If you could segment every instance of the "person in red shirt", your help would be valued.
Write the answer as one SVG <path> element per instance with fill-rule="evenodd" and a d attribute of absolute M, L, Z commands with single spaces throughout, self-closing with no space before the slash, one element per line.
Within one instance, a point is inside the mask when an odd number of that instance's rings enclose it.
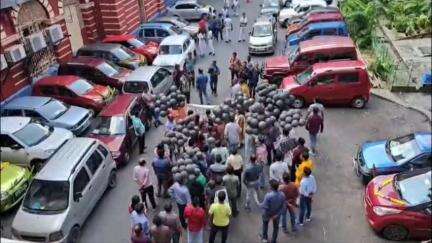
<path fill-rule="evenodd" d="M 312 154 L 316 153 L 316 148 L 318 133 L 323 133 L 323 119 L 319 114 L 319 110 L 316 106 L 313 109 L 313 114 L 308 119 L 305 127 L 306 129 L 309 133 L 310 139 L 310 145 L 312 152 Z"/>
<path fill-rule="evenodd" d="M 284 173 L 283 176 L 283 184 L 279 185 L 279 186 L 278 190 L 281 191 L 285 195 L 287 207 L 283 210 L 282 215 L 282 228 L 285 233 L 288 233 L 287 224 L 287 213 L 289 213 L 290 217 L 291 225 L 293 233 L 297 230 L 296 225 L 296 220 L 295 209 L 297 205 L 296 201 L 299 195 L 299 192 L 297 187 L 294 182 L 290 180 L 290 176 L 288 173 Z"/>
<path fill-rule="evenodd" d="M 199 206 L 199 198 L 195 197 L 194 197 L 192 201 L 192 204 L 187 205 L 184 212 L 184 217 L 187 221 L 188 225 L 187 231 L 188 235 L 188 242 L 204 242 L 203 238 L 203 234 L 204 228 L 206 224 L 206 215 L 204 209 Z"/>
<path fill-rule="evenodd" d="M 207 26 L 208 28 L 207 20 L 207 16 L 205 15 L 204 14 L 199 22 L 198 21 L 199 32 L 205 35 L 207 32 Z"/>

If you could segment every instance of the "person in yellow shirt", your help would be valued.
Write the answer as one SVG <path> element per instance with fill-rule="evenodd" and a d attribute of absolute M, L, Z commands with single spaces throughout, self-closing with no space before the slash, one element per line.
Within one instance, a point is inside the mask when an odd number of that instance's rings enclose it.
<path fill-rule="evenodd" d="M 240 89 L 244 96 L 248 97 L 249 99 L 250 97 L 250 90 L 248 85 L 246 81 L 247 80 L 242 79 L 240 83 Z"/>
<path fill-rule="evenodd" d="M 304 170 L 306 167 L 310 169 L 312 171 L 314 168 L 314 164 L 310 158 L 309 157 L 309 152 L 305 150 L 301 156 L 301 162 L 295 173 L 296 178 L 295 183 L 295 184 L 298 188 L 300 185 L 301 179 L 303 178 L 304 174 Z"/>
<path fill-rule="evenodd" d="M 210 234 L 209 239 L 209 243 L 214 243 L 216 236 L 217 232 L 220 231 L 222 232 L 222 243 L 226 243 L 228 235 L 228 229 L 230 221 L 231 209 L 229 205 L 226 201 L 226 195 L 225 191 L 219 191 L 217 197 L 218 201 L 214 203 L 210 206 L 209 211 L 211 226 Z"/>

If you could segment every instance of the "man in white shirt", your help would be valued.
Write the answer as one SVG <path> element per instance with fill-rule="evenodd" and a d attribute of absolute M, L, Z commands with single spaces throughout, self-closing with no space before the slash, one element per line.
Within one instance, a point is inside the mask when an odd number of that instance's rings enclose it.
<path fill-rule="evenodd" d="M 315 193 L 316 193 L 317 189 L 316 181 L 314 177 L 311 173 L 311 172 L 310 168 L 306 167 L 304 169 L 304 175 L 300 183 L 299 191 L 300 195 L 300 205 L 299 222 L 300 226 L 303 226 L 303 222 L 305 215 L 306 217 L 306 222 L 308 222 L 312 219 L 310 219 L 312 207 L 312 198 Z"/>
<path fill-rule="evenodd" d="M 283 155 L 278 149 L 275 154 L 274 161 L 270 166 L 269 170 L 269 174 L 270 180 L 273 179 L 279 182 L 279 183 L 283 183 L 283 175 L 284 173 L 288 173 L 288 167 L 287 163 L 283 161 Z"/>
<path fill-rule="evenodd" d="M 231 152 L 235 150 L 237 150 L 238 147 L 240 142 L 240 135 L 241 129 L 239 125 L 235 122 L 234 117 L 231 117 L 230 120 L 231 121 L 227 124 L 226 124 L 224 132 L 224 136 L 227 140 L 228 144 L 229 152 Z"/>
<path fill-rule="evenodd" d="M 238 42 L 245 41 L 245 35 L 247 30 L 248 20 L 246 16 L 246 13 L 243 12 L 241 17 L 240 18 L 239 23 L 240 21 L 239 36 Z"/>

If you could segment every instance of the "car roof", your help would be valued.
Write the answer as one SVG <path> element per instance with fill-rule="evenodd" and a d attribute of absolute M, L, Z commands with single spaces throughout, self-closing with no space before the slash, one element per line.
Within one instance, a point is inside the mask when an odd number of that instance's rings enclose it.
<path fill-rule="evenodd" d="M 423 153 L 427 153 L 431 154 L 432 152 L 432 134 L 429 132 L 416 132 L 415 134 L 415 138 L 420 149 Z"/>
<path fill-rule="evenodd" d="M 24 96 L 22 97 L 18 97 L 13 99 L 9 102 L 4 105 L 2 109 L 37 109 L 41 107 L 47 103 L 51 100 L 53 100 L 54 99 L 50 97 L 36 96 Z"/>
<path fill-rule="evenodd" d="M 357 60 L 335 60 L 337 61 L 333 61 L 318 63 L 313 64 L 313 71 L 315 74 L 319 74 L 324 73 L 331 71 L 343 71 L 345 70 L 350 71 L 356 69 L 366 69 L 366 66 L 363 61 Z"/>
<path fill-rule="evenodd" d="M 71 58 L 69 61 L 68 61 L 61 65 L 73 65 L 88 66 L 95 67 L 101 64 L 106 62 L 105 59 L 95 57 L 87 56 L 79 56 Z"/>
<path fill-rule="evenodd" d="M 55 76 L 48 76 L 38 80 L 35 84 L 38 85 L 50 85 L 67 86 L 73 83 L 77 80 L 82 78 L 78 76 L 70 75 L 59 75 Z"/>
<path fill-rule="evenodd" d="M 154 27 L 165 28 L 169 28 L 173 26 L 175 26 L 171 23 L 166 23 L 150 22 L 145 22 L 147 23 L 143 23 L 139 26 L 142 27 Z"/>
<path fill-rule="evenodd" d="M 178 4 L 193 3 L 198 4 L 197 0 L 179 0 L 176 2 L 176 6 Z"/>
<path fill-rule="evenodd" d="M 133 102 L 137 99 L 135 95 L 129 94 L 119 94 L 111 103 L 104 107 L 104 109 L 100 112 L 98 116 L 109 116 L 107 117 L 123 115 L 127 114 L 128 110 L 128 109 Z"/>
<path fill-rule="evenodd" d="M 167 37 L 166 37 L 161 41 L 160 45 L 181 45 L 190 37 L 187 35 L 172 35 Z"/>
<path fill-rule="evenodd" d="M 107 43 L 113 43 L 125 41 L 132 39 L 135 39 L 135 36 L 131 34 L 123 34 L 121 35 L 107 35 L 102 41 L 102 42 Z"/>
<path fill-rule="evenodd" d="M 327 5 L 325 1 L 323 0 L 301 0 L 303 1 L 294 2 L 293 5 L 297 6 L 301 5 L 299 6 L 307 6 L 323 4 L 323 6 L 326 6 Z"/>
<path fill-rule="evenodd" d="M 35 178 L 37 179 L 57 181 L 67 181 L 81 159 L 87 152 L 89 148 L 91 148 L 93 144 L 98 143 L 96 139 L 81 137 L 77 138 L 73 138 L 69 140 L 50 158 L 42 169 L 36 174 Z"/>
<path fill-rule="evenodd" d="M 303 41 L 300 42 L 299 47 L 299 52 L 304 53 L 306 53 L 324 49 L 328 49 L 349 48 L 356 48 L 355 44 L 351 38 L 350 37 L 340 36 L 318 36 L 309 40 Z"/>
<path fill-rule="evenodd" d="M 176 20 L 181 19 L 177 16 L 159 16 L 161 17 L 157 17 L 151 20 L 150 19 L 150 23 L 171 23 L 171 20 Z M 159 22 L 162 21 L 164 22 Z M 168 22 L 165 22 L 166 21 Z"/>
<path fill-rule="evenodd" d="M 126 77 L 126 81 L 150 81 L 151 78 L 157 70 L 158 70 L 162 67 L 156 66 L 142 66 L 135 70 L 134 70 Z"/>
<path fill-rule="evenodd" d="M 315 21 L 331 19 L 343 19 L 343 15 L 339 12 L 316 12 L 318 13 L 314 13 L 308 16 L 307 17 L 309 21 Z"/>
<path fill-rule="evenodd" d="M 110 43 L 92 43 L 94 44 L 89 44 L 82 47 L 78 50 L 98 51 L 111 51 L 115 49 L 121 48 L 121 46 L 120 44 Z"/>
<path fill-rule="evenodd" d="M 9 134 L 14 133 L 22 128 L 29 123 L 30 123 L 31 119 L 30 117 L 10 116 L 12 117 L 0 117 L 0 122 L 1 128 L 0 126 L 1 134 Z"/>
<path fill-rule="evenodd" d="M 343 21 L 332 21 L 330 22 L 326 22 L 312 23 L 308 25 L 308 28 L 311 29 L 321 29 L 328 28 L 341 27 L 345 27 L 346 25 L 347 24 Z"/>

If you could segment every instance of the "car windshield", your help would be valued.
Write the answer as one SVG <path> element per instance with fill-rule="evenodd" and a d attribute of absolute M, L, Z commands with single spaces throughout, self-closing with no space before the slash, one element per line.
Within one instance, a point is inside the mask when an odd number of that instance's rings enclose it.
<path fill-rule="evenodd" d="M 49 128 L 40 124 L 36 123 L 29 123 L 22 128 L 14 133 L 14 136 L 20 141 L 26 145 L 30 147 L 37 145 L 48 137 L 50 133 Z"/>
<path fill-rule="evenodd" d="M 134 47 L 137 48 L 144 46 L 144 43 L 139 40 L 135 38 L 131 38 L 127 40 L 128 43 Z"/>
<path fill-rule="evenodd" d="M 124 92 L 129 93 L 143 93 L 148 91 L 148 86 L 147 82 L 137 81 L 129 81 L 125 82 L 123 89 Z"/>
<path fill-rule="evenodd" d="M 100 71 L 105 75 L 109 77 L 111 77 L 118 74 L 120 72 L 115 68 L 117 67 L 112 66 L 109 64 L 105 62 L 102 63 L 96 67 L 99 71 Z"/>
<path fill-rule="evenodd" d="M 395 188 L 399 193 L 402 199 L 406 201 L 410 206 L 414 206 L 430 202 L 431 200 L 431 171 L 429 170 L 428 172 L 414 176 L 406 178 L 398 179 L 402 176 L 395 176 Z"/>
<path fill-rule="evenodd" d="M 35 179 L 31 184 L 25 196 L 23 204 L 23 208 L 33 212 L 39 213 L 48 212 L 54 212 L 63 210 L 68 207 L 69 195 L 69 181 L 51 181 Z"/>
<path fill-rule="evenodd" d="M 182 46 L 180 45 L 161 45 L 160 48 L 160 54 L 163 55 L 172 55 L 181 54 L 182 52 Z"/>
<path fill-rule="evenodd" d="M 257 37 L 271 36 L 272 34 L 272 32 L 271 25 L 256 25 L 253 27 L 252 36 Z"/>
<path fill-rule="evenodd" d="M 82 79 L 78 79 L 73 83 L 70 86 L 69 84 L 69 89 L 73 90 L 72 91 L 78 95 L 83 95 L 87 93 L 91 90 L 93 89 L 92 83 L 91 85 L 88 81 Z"/>
<path fill-rule="evenodd" d="M 64 114 L 69 108 L 69 105 L 57 100 L 52 99 L 40 108 L 40 112 L 42 115 L 50 120 L 53 120 L 58 118 Z"/>
<path fill-rule="evenodd" d="M 289 63 L 292 64 L 295 60 L 299 53 L 299 48 L 297 44 L 294 48 L 293 46 L 289 51 Z"/>
<path fill-rule="evenodd" d="M 135 55 L 135 54 L 128 50 L 122 47 L 121 48 L 117 48 L 113 49 L 113 54 L 121 61 L 122 61 L 133 58 Z"/>
<path fill-rule="evenodd" d="M 397 164 L 401 164 L 415 157 L 421 153 L 420 149 L 415 139 L 415 138 L 414 134 L 410 134 L 410 135 L 393 139 L 390 139 L 386 144 L 386 150 L 387 152 Z"/>
<path fill-rule="evenodd" d="M 106 135 L 121 135 L 126 133 L 126 122 L 124 117 L 122 116 L 115 116 L 111 117 L 99 116 L 96 120 L 97 126 L 92 132 L 93 134 Z"/>
<path fill-rule="evenodd" d="M 276 0 L 264 0 L 262 5 L 264 9 L 265 8 L 275 8 L 279 7 L 279 2 Z"/>
<path fill-rule="evenodd" d="M 303 85 L 307 83 L 310 79 L 312 75 L 312 71 L 313 71 L 311 68 L 301 73 L 296 76 L 296 80 L 298 84 Z"/>

